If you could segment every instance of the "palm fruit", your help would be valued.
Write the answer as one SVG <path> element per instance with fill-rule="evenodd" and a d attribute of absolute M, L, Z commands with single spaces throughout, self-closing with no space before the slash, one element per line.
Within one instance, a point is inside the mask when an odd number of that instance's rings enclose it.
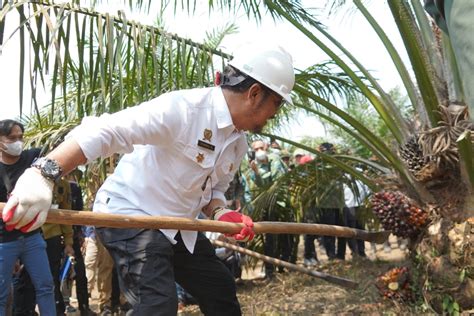
<path fill-rule="evenodd" d="M 419 207 L 401 192 L 397 191 L 381 191 L 376 193 L 372 196 L 371 201 L 373 211 L 379 219 L 385 230 L 390 230 L 394 235 L 405 238 L 413 238 L 417 236 L 426 225 L 428 217 L 428 213 Z"/>
<path fill-rule="evenodd" d="M 401 146 L 399 151 L 402 159 L 407 166 L 411 173 L 415 175 L 422 170 L 424 166 L 428 163 L 428 160 L 423 154 L 421 147 L 418 142 L 418 138 L 415 136 L 411 136 L 405 144 Z"/>
<path fill-rule="evenodd" d="M 393 299 L 403 301 L 412 301 L 414 297 L 410 285 L 411 280 L 409 271 L 408 267 L 396 267 L 379 276 L 376 281 L 376 285 L 381 295 L 385 298 L 389 299 Z"/>

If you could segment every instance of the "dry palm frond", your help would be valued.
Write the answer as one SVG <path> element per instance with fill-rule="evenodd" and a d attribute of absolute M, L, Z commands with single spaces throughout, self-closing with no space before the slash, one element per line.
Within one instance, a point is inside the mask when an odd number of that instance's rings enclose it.
<path fill-rule="evenodd" d="M 469 120 L 469 116 L 467 106 L 456 104 L 451 104 L 448 106 L 440 106 L 441 121 L 439 122 L 439 126 L 425 131 L 421 132 L 418 141 L 424 157 L 429 157 L 436 162 L 436 165 L 439 169 L 444 168 L 454 168 L 459 162 L 458 149 L 456 141 L 461 134 L 467 130 L 471 131 L 471 138 L 474 138 L 474 124 Z"/>

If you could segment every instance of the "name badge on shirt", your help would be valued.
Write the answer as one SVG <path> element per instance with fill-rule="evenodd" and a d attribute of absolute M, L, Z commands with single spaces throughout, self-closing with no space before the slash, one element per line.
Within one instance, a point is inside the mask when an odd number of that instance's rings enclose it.
<path fill-rule="evenodd" d="M 201 140 L 198 140 L 198 146 L 213 151 L 215 150 L 215 145 L 210 144 L 210 143 L 205 142 Z"/>

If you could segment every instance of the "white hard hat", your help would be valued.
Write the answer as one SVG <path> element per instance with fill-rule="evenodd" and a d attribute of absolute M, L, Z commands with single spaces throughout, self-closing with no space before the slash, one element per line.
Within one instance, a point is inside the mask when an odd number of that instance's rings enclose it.
<path fill-rule="evenodd" d="M 292 104 L 290 94 L 295 82 L 295 78 L 291 55 L 284 49 L 280 46 L 270 45 L 266 46 L 262 43 L 255 45 L 250 44 L 240 47 L 234 55 L 234 57 L 228 64 L 261 83 L 280 95 L 287 102 Z"/>
<path fill-rule="evenodd" d="M 300 148 L 299 148 L 295 149 L 295 150 L 293 154 L 293 157 L 300 156 L 304 156 L 308 153 L 306 151 Z"/>

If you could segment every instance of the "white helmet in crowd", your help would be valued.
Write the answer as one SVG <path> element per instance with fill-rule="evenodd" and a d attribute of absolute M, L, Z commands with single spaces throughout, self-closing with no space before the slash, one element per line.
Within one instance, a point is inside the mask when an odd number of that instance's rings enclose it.
<path fill-rule="evenodd" d="M 280 46 L 271 45 L 265 46 L 265 42 L 260 44 L 246 45 L 239 48 L 235 54 L 233 59 L 228 64 L 261 83 L 280 95 L 287 102 L 292 104 L 290 94 L 295 82 L 295 75 L 291 55 L 285 49 Z"/>

